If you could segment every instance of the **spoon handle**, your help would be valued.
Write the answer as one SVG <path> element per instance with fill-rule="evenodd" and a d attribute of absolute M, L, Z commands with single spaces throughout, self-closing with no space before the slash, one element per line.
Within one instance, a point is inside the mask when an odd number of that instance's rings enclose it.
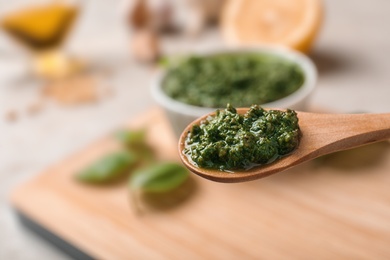
<path fill-rule="evenodd" d="M 366 144 L 375 142 L 385 140 L 390 138 L 390 113 L 384 114 L 313 114 L 309 115 L 305 113 L 305 117 L 307 116 L 315 118 L 317 120 L 308 120 L 302 121 L 301 133 L 307 137 L 307 143 L 313 145 L 308 149 L 314 152 L 313 157 L 315 157 L 332 152 L 349 149 Z M 313 131 L 313 127 L 315 127 L 316 131 Z M 308 129 L 307 133 L 304 129 Z"/>

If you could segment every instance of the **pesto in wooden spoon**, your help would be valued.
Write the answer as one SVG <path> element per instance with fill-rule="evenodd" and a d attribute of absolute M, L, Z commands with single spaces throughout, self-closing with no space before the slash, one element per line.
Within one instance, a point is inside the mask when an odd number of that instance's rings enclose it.
<path fill-rule="evenodd" d="M 179 140 L 178 146 L 181 160 L 188 169 L 192 172 L 207 179 L 219 182 L 231 183 L 249 181 L 265 177 L 285 170 L 323 155 L 360 146 L 363 145 L 388 139 L 390 138 L 390 113 L 382 114 L 322 114 L 302 112 L 297 112 L 301 134 L 299 146 L 290 154 L 274 162 L 245 170 L 222 171 L 218 169 L 202 168 L 195 166 L 183 152 L 187 136 L 193 125 L 199 125 L 201 121 L 215 114 L 215 112 L 204 116 L 196 120 L 186 127 Z M 245 114 L 249 108 L 240 108 L 236 110 L 240 114 Z"/>

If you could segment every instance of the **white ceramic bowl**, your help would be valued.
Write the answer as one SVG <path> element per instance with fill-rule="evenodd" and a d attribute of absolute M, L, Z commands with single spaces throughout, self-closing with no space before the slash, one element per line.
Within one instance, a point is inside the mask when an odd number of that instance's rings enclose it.
<path fill-rule="evenodd" d="M 212 55 L 220 53 L 235 53 L 254 52 L 274 55 L 283 59 L 294 62 L 300 66 L 304 74 L 305 79 L 303 85 L 295 92 L 285 97 L 272 102 L 261 104 L 260 105 L 265 108 L 276 108 L 283 109 L 290 108 L 296 110 L 305 110 L 307 101 L 310 95 L 313 91 L 316 85 L 317 75 L 317 71 L 315 66 L 309 58 L 303 54 L 289 49 L 280 48 L 258 47 L 260 48 L 230 49 L 193 53 L 194 54 L 204 56 Z M 215 111 L 217 108 L 200 107 L 186 104 L 173 99 L 164 93 L 162 89 L 162 84 L 166 71 L 159 71 L 152 82 L 152 96 L 164 109 L 175 133 L 178 138 L 186 126 L 197 118 L 205 114 Z"/>

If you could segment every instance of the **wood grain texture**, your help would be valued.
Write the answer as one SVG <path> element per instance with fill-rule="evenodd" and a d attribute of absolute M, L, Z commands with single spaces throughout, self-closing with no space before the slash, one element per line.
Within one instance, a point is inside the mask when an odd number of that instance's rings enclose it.
<path fill-rule="evenodd" d="M 107 187 L 97 187 L 82 185 L 73 179 L 73 173 L 117 145 L 107 136 L 67 159 L 49 168 L 38 176 L 18 188 L 12 195 L 13 205 L 37 222 L 72 244 L 98 259 L 291 259 L 390 259 L 390 191 L 390 144 L 386 142 L 378 143 L 354 150 L 320 158 L 287 171 L 258 181 L 236 184 L 222 184 L 208 181 L 193 175 L 196 189 L 191 197 L 175 207 L 163 210 L 149 208 L 142 214 L 137 214 L 129 205 L 125 184 Z M 177 145 L 161 110 L 153 109 L 133 120 L 128 126 L 133 128 L 148 127 L 149 141 L 158 149 L 160 159 L 178 161 Z"/>

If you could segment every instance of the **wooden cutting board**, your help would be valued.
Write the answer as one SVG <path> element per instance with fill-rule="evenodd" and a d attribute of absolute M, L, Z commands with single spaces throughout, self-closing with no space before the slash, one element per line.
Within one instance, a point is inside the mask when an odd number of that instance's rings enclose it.
<path fill-rule="evenodd" d="M 176 198 L 138 198 L 143 210 L 137 213 L 131 204 L 125 184 L 102 187 L 85 186 L 74 180 L 74 173 L 98 157 L 117 147 L 112 137 L 105 137 L 76 154 L 53 166 L 18 188 L 12 195 L 12 204 L 22 216 L 88 256 L 99 259 L 301 259 L 390 259 L 390 144 L 385 142 L 321 158 L 276 175 L 256 181 L 238 184 L 217 184 L 192 175 L 192 182 L 186 184 L 179 197 L 185 194 L 182 201 L 171 203 Z M 157 151 L 161 160 L 178 160 L 176 141 L 162 112 L 157 107 L 137 117 L 127 125 L 131 128 L 147 127 L 149 141 Z"/>

